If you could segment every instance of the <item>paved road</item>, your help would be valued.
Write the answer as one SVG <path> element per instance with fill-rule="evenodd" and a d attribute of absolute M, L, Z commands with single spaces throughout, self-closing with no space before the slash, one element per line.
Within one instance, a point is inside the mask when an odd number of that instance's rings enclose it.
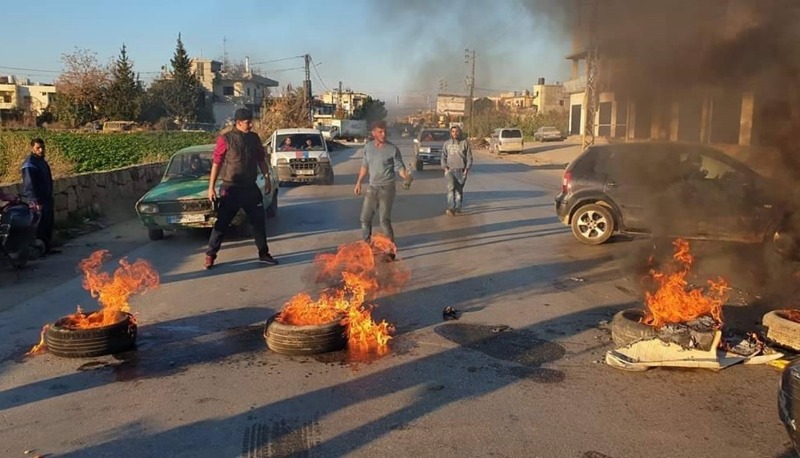
<path fill-rule="evenodd" d="M 789 443 L 776 412 L 776 384 L 780 373 L 767 366 L 735 366 L 720 372 L 657 370 L 640 373 L 622 373 L 600 362 L 612 344 L 602 323 L 620 309 L 639 305 L 638 277 L 634 268 L 646 254 L 647 241 L 623 239 L 601 247 L 581 247 L 553 216 L 552 199 L 560 181 L 560 161 L 538 161 L 535 149 L 515 159 L 479 153 L 468 183 L 464 216 L 444 216 L 444 182 L 438 170 L 418 171 L 412 191 L 398 191 L 394 215 L 400 258 L 413 274 L 405 290 L 379 299 L 376 314 L 397 326 L 390 356 L 368 363 L 346 364 L 340 355 L 315 358 L 286 357 L 267 352 L 262 336 L 263 321 L 298 291 L 314 291 L 308 275 L 314 255 L 357 239 L 360 200 L 351 194 L 359 162 L 354 148 L 336 153 L 336 185 L 281 188 L 279 217 L 269 225 L 271 249 L 282 264 L 273 268 L 256 265 L 252 240 L 238 239 L 225 243 L 215 270 L 201 271 L 206 234 L 178 234 L 159 242 L 148 242 L 144 230 L 131 221 L 73 241 L 62 256 L 38 263 L 18 281 L 2 276 L 0 312 L 0 456 L 22 456 L 24 450 L 78 457 L 205 456 L 379 456 L 683 457 L 706 456 L 767 457 L 788 456 Z M 82 306 L 91 310 L 93 302 L 74 273 L 74 262 L 97 248 L 111 248 L 113 255 L 151 260 L 161 274 L 161 288 L 131 300 L 140 325 L 139 350 L 126 355 L 82 360 L 61 359 L 48 354 L 26 359 L 20 356 L 37 340 L 39 327 Z M 746 307 L 727 307 L 726 316 L 750 325 L 759 311 Z M 463 312 L 459 321 L 442 323 L 442 308 L 452 306 Z"/>

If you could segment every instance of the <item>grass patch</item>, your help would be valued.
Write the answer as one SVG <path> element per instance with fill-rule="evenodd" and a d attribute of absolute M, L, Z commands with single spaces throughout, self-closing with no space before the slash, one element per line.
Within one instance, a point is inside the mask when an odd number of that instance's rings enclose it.
<path fill-rule="evenodd" d="M 158 132 L 100 133 L 58 132 L 42 130 L 1 130 L 0 135 L 0 183 L 16 182 L 21 180 L 20 167 L 30 150 L 30 139 L 40 136 L 46 143 L 47 158 L 55 178 L 77 173 L 107 170 L 168 159 L 173 153 L 184 147 L 212 143 L 215 138 L 214 134 L 202 132 Z"/>

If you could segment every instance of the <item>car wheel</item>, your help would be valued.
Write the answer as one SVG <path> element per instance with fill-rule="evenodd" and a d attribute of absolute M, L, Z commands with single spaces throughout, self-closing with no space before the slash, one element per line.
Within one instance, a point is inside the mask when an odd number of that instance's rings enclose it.
<path fill-rule="evenodd" d="M 278 208 L 278 191 L 274 190 L 271 204 L 267 207 L 266 212 L 266 218 L 274 218 L 277 216 Z"/>
<path fill-rule="evenodd" d="M 418 171 L 422 171 L 424 167 L 424 165 L 422 161 L 417 160 L 415 164 L 415 170 Z"/>
<path fill-rule="evenodd" d="M 324 185 L 333 185 L 334 183 L 334 173 L 332 169 L 331 169 L 323 175 L 323 180 L 322 178 L 321 183 Z"/>
<path fill-rule="evenodd" d="M 164 231 L 161 229 L 148 229 L 148 236 L 151 241 L 155 241 L 162 240 L 164 237 Z"/>
<path fill-rule="evenodd" d="M 576 239 L 585 244 L 592 245 L 597 245 L 606 242 L 611 236 L 615 228 L 615 223 L 612 215 L 608 208 L 595 204 L 588 204 L 577 209 L 572 218 L 571 224 L 572 232 Z"/>

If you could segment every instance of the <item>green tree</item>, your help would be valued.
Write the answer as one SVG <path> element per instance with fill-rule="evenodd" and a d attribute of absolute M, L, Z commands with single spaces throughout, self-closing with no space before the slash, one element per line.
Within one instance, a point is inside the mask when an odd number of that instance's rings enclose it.
<path fill-rule="evenodd" d="M 189 122 L 198 120 L 200 114 L 209 110 L 205 110 L 205 91 L 198 79 L 191 69 L 191 61 L 181 39 L 181 35 L 179 33 L 175 52 L 171 61 L 172 71 L 167 83 L 167 90 L 163 92 L 163 101 L 167 114 L 179 123 Z"/>
<path fill-rule="evenodd" d="M 133 120 L 138 119 L 141 112 L 143 89 L 141 83 L 133 72 L 133 64 L 128 57 L 126 47 L 123 43 L 120 53 L 110 71 L 111 77 L 104 99 L 103 114 L 111 120 Z"/>
<path fill-rule="evenodd" d="M 388 113 L 385 107 L 385 102 L 368 96 L 360 107 L 353 112 L 352 119 L 361 119 L 366 120 L 369 125 L 376 121 L 383 120 L 385 119 Z"/>

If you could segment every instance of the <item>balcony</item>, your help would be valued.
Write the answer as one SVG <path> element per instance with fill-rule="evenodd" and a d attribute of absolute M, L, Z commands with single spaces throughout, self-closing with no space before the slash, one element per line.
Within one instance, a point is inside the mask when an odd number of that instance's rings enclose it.
<path fill-rule="evenodd" d="M 570 80 L 563 82 L 564 92 L 570 94 L 582 92 L 586 90 L 587 78 L 585 74 L 583 76 Z"/>

